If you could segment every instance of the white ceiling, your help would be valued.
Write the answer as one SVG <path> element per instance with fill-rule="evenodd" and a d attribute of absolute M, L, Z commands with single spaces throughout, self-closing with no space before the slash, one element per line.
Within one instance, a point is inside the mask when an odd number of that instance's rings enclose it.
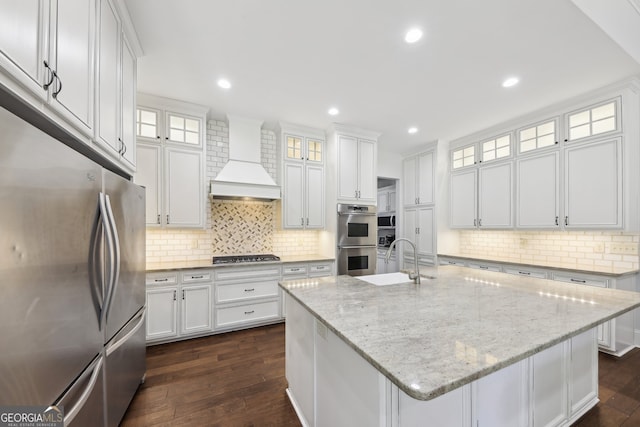
<path fill-rule="evenodd" d="M 317 0 L 125 0 L 144 52 L 138 63 L 138 91 L 210 106 L 210 116 L 224 118 L 227 113 L 263 119 L 267 128 L 283 121 L 325 129 L 333 121 L 381 132 L 380 143 L 384 149 L 404 153 L 436 139 L 451 140 L 630 76 L 640 74 L 640 66 L 569 0 Z M 403 35 L 411 25 L 423 28 L 425 36 L 415 45 L 404 44 Z M 520 77 L 520 84 L 508 90 L 501 87 L 502 81 L 511 74 Z M 229 79 L 234 87 L 225 92 L 215 84 L 220 76 Z M 330 105 L 340 108 L 340 116 L 332 117 L 326 113 Z M 406 133 L 409 126 L 420 128 L 416 135 Z"/>

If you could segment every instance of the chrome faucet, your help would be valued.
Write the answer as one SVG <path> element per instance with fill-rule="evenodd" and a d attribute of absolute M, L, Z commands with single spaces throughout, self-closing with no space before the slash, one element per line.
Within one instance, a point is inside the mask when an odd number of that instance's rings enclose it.
<path fill-rule="evenodd" d="M 385 258 L 388 263 L 392 250 L 396 243 L 400 241 L 405 241 L 409 243 L 413 247 L 415 267 L 415 272 L 409 272 L 409 278 L 413 280 L 415 284 L 421 284 L 419 269 L 417 253 L 416 245 L 408 239 L 404 238 L 398 238 L 393 241 L 390 245 L 386 254 Z"/>

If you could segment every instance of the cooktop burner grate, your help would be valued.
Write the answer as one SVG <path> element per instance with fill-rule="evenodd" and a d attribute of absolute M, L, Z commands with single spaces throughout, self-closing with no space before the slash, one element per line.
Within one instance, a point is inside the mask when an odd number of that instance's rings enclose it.
<path fill-rule="evenodd" d="M 223 264 L 240 263 L 259 262 L 278 261 L 281 259 L 277 256 L 272 254 L 258 254 L 256 255 L 243 255 L 221 256 L 214 256 L 212 260 L 212 264 Z"/>

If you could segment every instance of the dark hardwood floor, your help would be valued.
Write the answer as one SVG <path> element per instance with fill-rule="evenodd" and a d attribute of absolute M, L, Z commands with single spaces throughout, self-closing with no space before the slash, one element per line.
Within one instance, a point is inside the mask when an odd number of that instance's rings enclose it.
<path fill-rule="evenodd" d="M 284 323 L 151 347 L 147 348 L 147 380 L 140 388 L 123 419 L 122 426 L 239 426 L 246 427 L 269 426 L 301 426 L 285 392 L 286 384 L 284 368 Z M 599 389 L 600 403 L 575 423 L 575 427 L 640 427 L 640 349 L 635 349 L 620 358 L 599 353 Z"/>

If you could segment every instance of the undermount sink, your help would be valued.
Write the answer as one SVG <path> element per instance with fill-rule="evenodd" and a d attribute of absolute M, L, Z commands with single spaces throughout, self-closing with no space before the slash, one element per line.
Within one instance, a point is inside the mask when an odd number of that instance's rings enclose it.
<path fill-rule="evenodd" d="M 381 274 L 360 276 L 356 278 L 377 286 L 383 286 L 399 284 L 406 283 L 413 283 L 413 280 L 409 278 L 408 274 L 399 272 L 392 273 Z"/>

